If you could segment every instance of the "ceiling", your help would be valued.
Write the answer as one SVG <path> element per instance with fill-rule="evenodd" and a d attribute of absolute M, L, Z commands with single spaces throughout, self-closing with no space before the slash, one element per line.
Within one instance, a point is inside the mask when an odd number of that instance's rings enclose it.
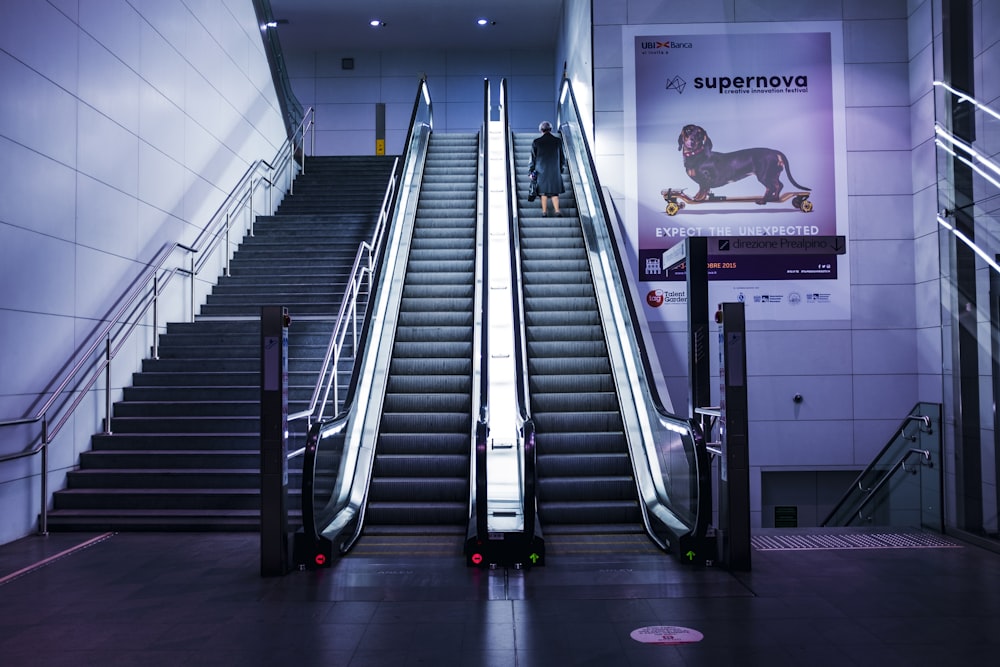
<path fill-rule="evenodd" d="M 333 50 L 339 52 L 355 50 L 455 49 L 474 50 L 550 49 L 554 46 L 559 27 L 563 0 L 270 0 L 274 19 L 288 21 L 277 27 L 283 50 Z M 376 29 L 368 24 L 374 18 L 386 24 Z M 486 26 L 478 26 L 475 21 L 482 17 L 492 22 Z"/>

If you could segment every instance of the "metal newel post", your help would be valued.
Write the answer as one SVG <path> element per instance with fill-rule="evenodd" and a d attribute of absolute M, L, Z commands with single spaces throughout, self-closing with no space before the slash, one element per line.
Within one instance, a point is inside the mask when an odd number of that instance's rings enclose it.
<path fill-rule="evenodd" d="M 154 275 L 153 280 L 153 299 L 152 310 L 153 326 L 152 359 L 158 359 L 158 275 Z"/>
<path fill-rule="evenodd" d="M 190 303 L 191 321 L 194 322 L 195 318 L 195 280 L 196 276 L 195 271 L 195 257 L 192 253 L 190 276 Z"/>
<path fill-rule="evenodd" d="M 111 416 L 111 339 L 109 334 L 106 340 L 106 350 L 105 355 L 106 359 L 105 378 L 105 425 L 104 434 L 111 434 L 110 422 Z"/>
<path fill-rule="evenodd" d="M 48 434 L 47 415 L 44 415 L 42 422 L 41 472 L 40 478 L 41 498 L 39 521 L 39 535 L 48 535 L 47 526 L 47 486 L 48 455 L 47 451 L 48 439 Z"/>

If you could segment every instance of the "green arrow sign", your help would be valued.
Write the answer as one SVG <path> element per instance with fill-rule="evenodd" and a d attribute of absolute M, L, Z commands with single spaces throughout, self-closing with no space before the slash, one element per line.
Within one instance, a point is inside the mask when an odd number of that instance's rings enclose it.
<path fill-rule="evenodd" d="M 529 557 L 533 564 L 538 562 L 538 561 L 541 557 L 536 553 L 532 553 Z"/>
<path fill-rule="evenodd" d="M 687 556 L 689 560 L 693 560 L 696 554 L 693 550 L 690 550 L 684 554 Z"/>

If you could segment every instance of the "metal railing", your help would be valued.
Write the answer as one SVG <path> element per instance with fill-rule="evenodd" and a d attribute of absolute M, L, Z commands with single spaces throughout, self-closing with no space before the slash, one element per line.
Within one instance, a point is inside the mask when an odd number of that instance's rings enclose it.
<path fill-rule="evenodd" d="M 305 171 L 307 138 L 310 152 L 314 145 L 314 116 L 310 107 L 298 128 L 280 147 L 272 161 L 258 160 L 252 163 L 191 245 L 176 242 L 164 245 L 116 303 L 121 304 L 88 339 L 70 358 L 62 368 L 69 368 L 52 391 L 47 400 L 30 416 L 0 421 L 0 429 L 40 424 L 40 432 L 27 438 L 29 444 L 21 451 L 0 455 L 0 463 L 41 455 L 40 485 L 41 497 L 38 533 L 47 534 L 48 482 L 48 448 L 94 386 L 104 376 L 103 434 L 111 433 L 112 362 L 131 339 L 137 328 L 150 319 L 148 330 L 152 333 L 151 356 L 158 359 L 158 336 L 160 332 L 159 303 L 165 289 L 177 273 L 188 276 L 190 283 L 190 319 L 194 321 L 196 284 L 199 274 L 224 241 L 224 271 L 228 274 L 232 232 L 236 220 L 249 219 L 245 231 L 252 235 L 255 196 L 260 188 L 266 188 L 266 211 L 273 213 L 275 204 L 272 192 L 282 178 L 290 194 L 295 173 Z M 179 250 L 191 255 L 187 266 L 166 266 L 167 260 Z M 46 388 L 38 400 L 50 391 Z"/>
<path fill-rule="evenodd" d="M 885 446 L 866 468 L 856 478 L 820 525 L 832 526 L 883 525 L 928 528 L 939 532 L 943 531 L 941 449 L 941 405 L 932 403 L 918 403 L 902 421 Z M 909 463 L 914 457 L 918 457 L 915 466 Z M 933 472 L 923 475 L 925 469 Z"/>
<path fill-rule="evenodd" d="M 307 428 L 323 419 L 327 405 L 332 401 L 336 413 L 340 406 L 339 385 L 341 363 L 349 333 L 352 352 L 356 355 L 359 339 L 357 318 L 364 314 L 367 298 L 371 293 L 374 273 L 394 207 L 397 183 L 399 178 L 399 158 L 395 158 L 375 228 L 370 239 L 361 243 L 357 251 L 345 291 L 312 396 L 307 409 L 287 415 L 289 422 L 307 418 Z M 365 305 L 360 304 L 363 295 L 365 299 Z"/>
<path fill-rule="evenodd" d="M 433 127 L 433 111 L 427 80 L 421 78 L 410 120 L 403 161 L 384 240 L 376 257 L 373 283 L 347 393 L 337 415 L 314 421 L 307 432 L 302 471 L 302 506 L 303 540 L 295 546 L 298 552 L 311 552 L 313 557 L 297 553 L 296 558 L 308 563 L 331 547 L 333 555 L 347 550 L 359 536 L 363 518 L 365 497 L 372 464 L 374 448 L 364 443 L 365 420 L 378 418 L 376 412 L 368 409 L 373 396 L 384 395 L 384 386 L 372 387 L 385 375 L 375 371 L 387 365 L 394 331 L 384 326 L 389 313 L 397 308 L 399 295 L 393 290 L 400 285 L 406 259 L 399 257 L 399 248 L 415 215 L 427 146 Z M 330 459 L 339 460 L 331 469 Z"/>

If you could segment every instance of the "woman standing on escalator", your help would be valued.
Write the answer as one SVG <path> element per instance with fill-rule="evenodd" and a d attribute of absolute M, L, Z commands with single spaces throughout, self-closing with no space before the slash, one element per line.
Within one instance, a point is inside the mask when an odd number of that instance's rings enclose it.
<path fill-rule="evenodd" d="M 543 121 L 539 126 L 540 136 L 533 141 L 529 166 L 529 174 L 535 174 L 537 181 L 538 193 L 541 199 L 542 215 L 547 217 L 548 211 L 548 200 L 551 198 L 555 215 L 560 216 L 559 194 L 564 192 L 562 173 L 565 163 L 561 140 L 552 134 L 552 124 L 548 121 Z"/>

